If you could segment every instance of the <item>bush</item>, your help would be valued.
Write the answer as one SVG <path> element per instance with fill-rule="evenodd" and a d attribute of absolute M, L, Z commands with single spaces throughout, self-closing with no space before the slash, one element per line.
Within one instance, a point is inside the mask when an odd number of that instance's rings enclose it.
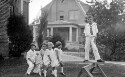
<path fill-rule="evenodd" d="M 113 28 L 108 29 L 110 30 L 104 30 L 104 32 L 100 32 L 98 38 L 97 36 L 97 41 L 98 47 L 100 52 L 103 57 L 103 59 L 113 61 L 123 61 L 124 60 L 125 62 L 125 34 L 121 32 L 117 32 L 113 30 Z"/>
<path fill-rule="evenodd" d="M 66 48 L 65 47 L 65 42 L 63 38 L 62 40 L 62 37 L 58 35 L 56 35 L 52 36 L 49 40 L 51 43 L 52 41 L 55 47 L 55 43 L 58 41 L 60 41 L 62 44 L 62 49 Z"/>
<path fill-rule="evenodd" d="M 8 18 L 9 23 L 7 25 L 7 33 L 9 37 L 10 44 L 9 45 L 10 53 L 9 51 L 10 56 L 16 57 L 20 57 L 21 55 L 21 53 L 30 48 L 30 45 L 33 39 L 32 32 L 30 29 L 30 27 L 26 24 L 25 19 L 22 15 L 11 15 L 9 19 Z"/>

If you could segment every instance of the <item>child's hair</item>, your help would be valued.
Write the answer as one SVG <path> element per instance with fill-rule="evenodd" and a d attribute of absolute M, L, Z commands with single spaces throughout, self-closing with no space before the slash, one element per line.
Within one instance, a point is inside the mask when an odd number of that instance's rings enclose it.
<path fill-rule="evenodd" d="M 55 45 L 51 42 L 48 42 L 47 46 L 48 45 L 49 46 L 50 44 L 53 48 L 54 46 Z"/>
<path fill-rule="evenodd" d="M 47 44 L 46 43 L 42 43 L 41 46 L 42 48 L 43 45 L 47 46 Z"/>
<path fill-rule="evenodd" d="M 33 46 L 37 47 L 36 46 L 36 45 L 32 43 L 31 44 L 30 46 L 32 47 Z"/>
<path fill-rule="evenodd" d="M 57 47 L 63 44 L 59 41 L 57 41 L 55 45 L 55 47 Z"/>
<path fill-rule="evenodd" d="M 87 14 L 86 19 L 85 17 L 85 22 L 88 23 L 88 19 L 93 18 L 94 19 L 92 15 L 93 14 Z"/>

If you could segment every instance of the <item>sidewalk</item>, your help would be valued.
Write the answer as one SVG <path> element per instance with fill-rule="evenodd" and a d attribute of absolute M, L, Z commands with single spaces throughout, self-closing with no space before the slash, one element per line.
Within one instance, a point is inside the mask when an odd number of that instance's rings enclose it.
<path fill-rule="evenodd" d="M 62 61 L 67 62 L 71 61 L 70 62 L 72 61 L 73 62 L 79 61 L 83 61 L 84 59 L 80 57 L 70 55 L 64 54 L 62 57 Z"/>
<path fill-rule="evenodd" d="M 64 59 L 61 59 L 65 62 L 78 62 L 78 64 L 86 64 L 84 63 L 83 62 L 84 58 L 76 56 L 74 56 L 69 54 L 63 53 L 65 54 L 61 57 Z M 112 61 L 105 61 L 106 64 L 110 64 L 119 65 L 125 66 L 125 62 Z M 94 60 L 90 60 L 90 62 L 97 62 Z M 67 53 L 68 53 L 68 52 L 67 51 Z M 70 53 L 71 53 L 71 52 L 70 51 Z M 74 53 L 74 52 L 73 51 L 73 53 Z"/>

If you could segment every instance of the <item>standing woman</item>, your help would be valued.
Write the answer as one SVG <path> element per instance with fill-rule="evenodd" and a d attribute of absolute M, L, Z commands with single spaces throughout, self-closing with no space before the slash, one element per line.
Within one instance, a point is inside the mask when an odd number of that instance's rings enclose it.
<path fill-rule="evenodd" d="M 87 25 L 86 23 L 84 33 L 86 38 L 85 41 L 85 58 L 84 62 L 89 61 L 89 57 L 90 45 L 92 46 L 93 51 L 95 58 L 96 61 L 99 62 L 104 62 L 100 57 L 98 50 L 98 49 L 95 43 L 95 39 L 97 36 L 98 30 L 97 25 L 93 20 L 93 16 L 92 15 L 88 15 L 87 18 Z"/>

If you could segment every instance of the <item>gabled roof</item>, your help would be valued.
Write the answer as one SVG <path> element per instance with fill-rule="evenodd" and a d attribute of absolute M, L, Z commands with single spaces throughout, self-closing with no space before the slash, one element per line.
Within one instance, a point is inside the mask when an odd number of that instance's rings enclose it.
<path fill-rule="evenodd" d="M 84 15 L 86 16 L 86 12 L 89 10 L 90 6 L 87 4 L 86 4 L 83 2 L 79 0 L 75 0 L 75 1 L 81 10 Z M 51 2 L 41 9 L 43 10 L 47 10 L 51 9 L 52 6 L 55 0 L 52 0 Z"/>
<path fill-rule="evenodd" d="M 49 10 L 49 9 L 51 6 L 53 2 L 52 1 L 44 7 L 43 6 L 42 10 Z"/>
<path fill-rule="evenodd" d="M 86 13 L 90 8 L 91 6 L 81 1 L 80 2 L 81 5 L 84 9 Z"/>

